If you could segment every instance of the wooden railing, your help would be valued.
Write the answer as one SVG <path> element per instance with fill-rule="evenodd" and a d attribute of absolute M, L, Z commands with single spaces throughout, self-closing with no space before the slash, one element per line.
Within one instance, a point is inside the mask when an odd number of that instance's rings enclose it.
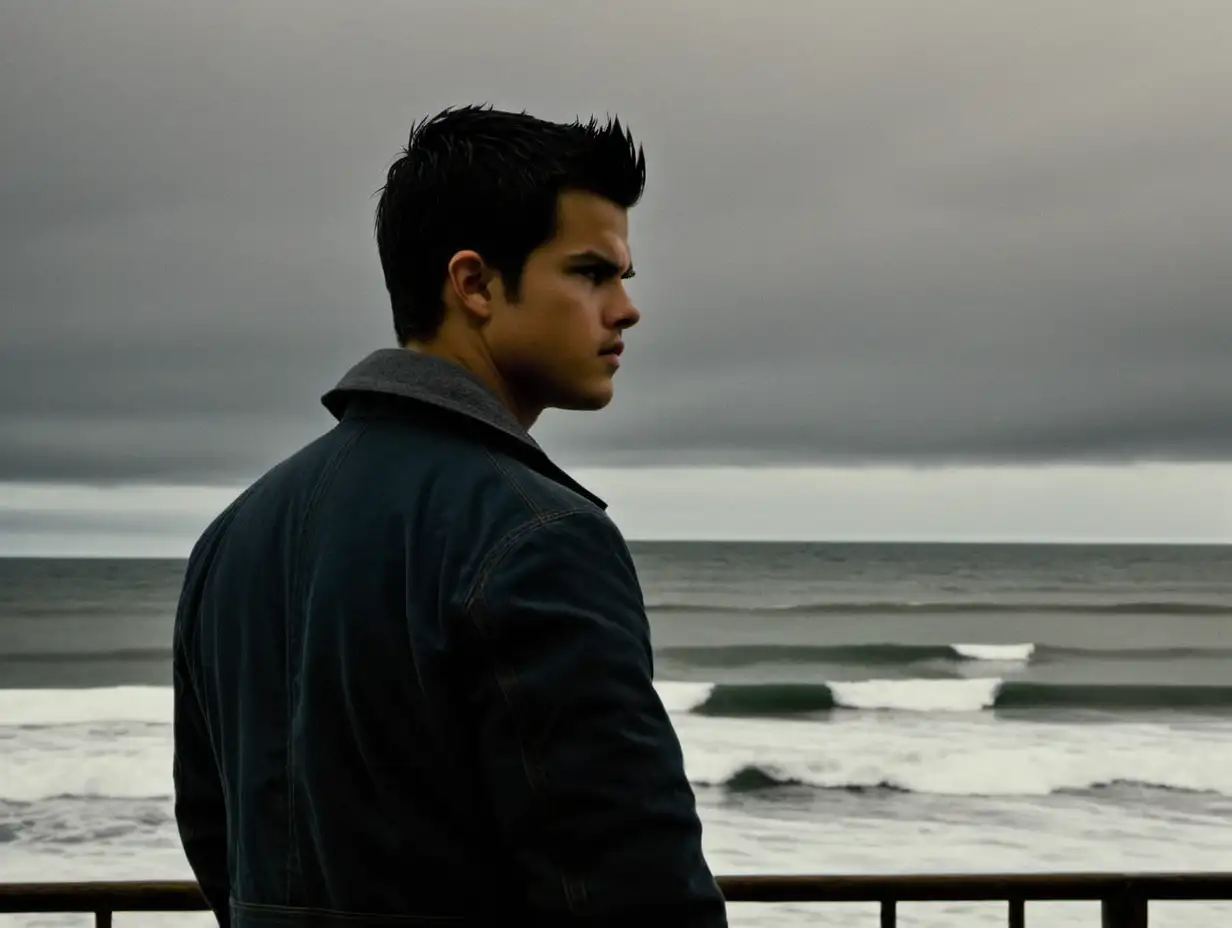
<path fill-rule="evenodd" d="M 790 876 L 754 875 L 720 877 L 719 882 L 728 903 L 825 903 L 829 902 L 872 903 L 880 907 L 880 928 L 895 928 L 899 902 L 1006 902 L 1009 928 L 1026 928 L 1026 903 L 1041 901 L 1098 901 L 1102 912 L 1100 928 L 1148 928 L 1148 902 L 1154 901 L 1232 900 L 1232 873 L 1166 873 L 1144 874 L 1088 873 L 1080 874 Z M 97 928 L 110 928 L 114 912 L 197 912 L 207 907 L 195 883 L 187 882 L 0 883 L 0 914 L 27 913 L 93 913 Z"/>

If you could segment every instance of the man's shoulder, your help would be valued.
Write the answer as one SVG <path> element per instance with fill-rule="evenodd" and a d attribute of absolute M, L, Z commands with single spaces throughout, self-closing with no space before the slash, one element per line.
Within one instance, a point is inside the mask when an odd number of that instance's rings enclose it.
<path fill-rule="evenodd" d="M 440 548 L 437 554 L 450 560 L 459 557 L 458 546 L 467 550 L 463 561 L 482 560 L 515 537 L 563 518 L 567 524 L 604 535 L 619 535 L 600 503 L 561 471 L 521 451 L 455 431 L 427 428 L 408 422 L 346 423 L 278 463 L 242 492 L 206 526 L 189 559 L 196 563 L 211 563 L 224 539 L 239 530 L 245 543 L 296 536 L 285 531 L 290 523 L 316 525 L 315 535 L 324 531 L 336 537 L 373 539 L 385 533 L 392 520 L 403 523 L 421 551 L 431 538 Z"/>
<path fill-rule="evenodd" d="M 474 566 L 473 578 L 480 579 L 512 557 L 525 557 L 529 549 L 553 551 L 555 557 L 566 557 L 598 539 L 611 552 L 623 548 L 623 539 L 605 511 L 593 498 L 515 455 L 488 446 L 478 451 L 466 464 L 460 463 L 449 479 L 454 482 L 448 494 L 438 495 L 442 508 L 436 509 L 438 522 L 448 522 L 453 528 L 446 533 L 450 547 L 462 546 L 466 550 L 462 560 Z"/>

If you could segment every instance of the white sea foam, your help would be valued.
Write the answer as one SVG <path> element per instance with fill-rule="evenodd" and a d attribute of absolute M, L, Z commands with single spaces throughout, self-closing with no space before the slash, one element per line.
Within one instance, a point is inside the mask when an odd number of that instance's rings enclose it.
<path fill-rule="evenodd" d="M 690 778 L 699 785 L 723 785 L 740 771 L 754 766 L 773 778 L 824 788 L 888 786 L 913 792 L 962 796 L 1039 796 L 1124 782 L 1232 796 L 1232 725 L 1223 720 L 1195 721 L 1185 725 L 1149 722 L 1090 725 L 1002 719 L 976 714 L 858 713 L 833 715 L 828 721 L 706 717 L 689 712 L 709 694 L 709 684 L 665 681 L 658 685 L 681 737 Z M 48 725 L 48 718 L 59 718 L 58 725 L 1 728 L 0 800 L 30 801 L 59 796 L 154 798 L 171 795 L 171 735 L 170 722 L 170 691 L 119 688 L 93 691 L 90 699 L 79 698 L 82 691 L 41 691 L 47 710 L 29 693 L 19 702 L 16 691 L 0 692 L 10 724 L 21 704 L 23 724 Z M 934 682 L 983 685 L 948 692 L 879 688 L 885 681 L 869 681 L 868 685 L 838 684 L 839 689 L 857 687 L 846 697 L 886 706 L 908 697 L 950 706 L 979 703 L 991 681 L 887 681 L 913 684 Z M 113 721 L 121 715 L 137 716 L 129 722 Z"/>
<path fill-rule="evenodd" d="M 703 682 L 657 681 L 655 687 L 667 711 L 673 713 L 692 711 L 704 704 L 714 690 L 714 684 Z"/>
<path fill-rule="evenodd" d="M 930 679 L 882 680 L 832 682 L 828 684 L 837 705 L 853 709 L 876 710 L 897 710 L 923 712 L 974 712 L 993 706 L 1002 680 L 998 678 L 976 678 L 972 679 Z"/>
<path fill-rule="evenodd" d="M 1035 643 L 1008 644 L 956 643 L 949 646 L 957 655 L 967 660 L 1020 663 L 1029 661 L 1033 655 L 1036 648 Z"/>
<path fill-rule="evenodd" d="M 39 726 L 115 722 L 137 722 L 170 723 L 172 719 L 172 688 L 163 686 L 120 686 L 116 687 L 80 689 L 0 689 L 0 726 Z"/>
<path fill-rule="evenodd" d="M 1232 726 L 1214 722 L 1200 730 L 1184 730 L 1153 723 L 1098 726 L 984 719 L 977 716 L 852 716 L 825 722 L 719 718 L 685 715 L 674 720 L 683 741 L 690 780 L 715 787 L 729 783 L 737 773 L 754 767 L 777 780 L 826 789 L 886 786 L 916 793 L 956 796 L 1040 796 L 1121 784 L 1137 784 L 1165 789 L 1232 794 Z"/>
<path fill-rule="evenodd" d="M 54 738 L 38 740 L 18 737 L 6 743 L 0 792 L 0 801 L 28 802 L 57 797 L 125 799 L 167 798 L 173 794 L 171 733 L 169 728 L 162 729 L 155 737 L 143 740 L 134 734 L 117 731 L 91 734 L 90 730 L 75 726 L 57 731 Z"/>
<path fill-rule="evenodd" d="M 697 709 L 707 701 L 714 689 L 715 684 L 703 682 L 657 681 L 655 687 L 665 708 L 671 713 L 684 713 Z"/>

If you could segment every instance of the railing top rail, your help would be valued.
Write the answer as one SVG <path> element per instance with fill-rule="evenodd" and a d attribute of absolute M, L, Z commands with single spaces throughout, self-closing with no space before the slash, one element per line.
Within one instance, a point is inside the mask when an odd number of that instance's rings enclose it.
<path fill-rule="evenodd" d="M 1157 900 L 1183 900 L 1232 899 L 1232 873 L 1136 873 L 1096 872 L 1088 873 L 843 875 L 780 875 L 726 876 L 719 880 L 728 901 L 838 902 L 891 901 L 1002 901 L 1012 899 L 1028 901 L 1098 900 L 1127 892 Z"/>
<path fill-rule="evenodd" d="M 728 902 L 806 902 L 1047 901 L 1098 900 L 1128 893 L 1153 900 L 1232 900 L 1232 873 L 1096 873 L 861 875 L 731 875 L 718 878 Z M 0 883 L 0 913 L 25 912 L 166 911 L 195 911 L 205 906 L 196 883 L 187 881 L 148 882 Z"/>

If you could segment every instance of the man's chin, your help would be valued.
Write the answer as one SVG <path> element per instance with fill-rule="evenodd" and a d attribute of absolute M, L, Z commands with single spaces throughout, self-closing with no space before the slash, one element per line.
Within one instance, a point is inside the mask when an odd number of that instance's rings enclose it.
<path fill-rule="evenodd" d="M 595 411 L 603 409 L 611 403 L 614 393 L 610 380 L 608 383 L 585 390 L 576 391 L 552 404 L 555 408 L 573 411 Z"/>

